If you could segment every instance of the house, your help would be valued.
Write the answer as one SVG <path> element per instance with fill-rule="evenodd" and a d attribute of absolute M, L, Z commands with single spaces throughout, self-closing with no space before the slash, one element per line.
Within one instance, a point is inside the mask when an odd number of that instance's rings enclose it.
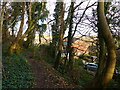
<path fill-rule="evenodd" d="M 74 49 L 74 55 L 78 57 L 79 56 L 83 54 L 88 54 L 90 52 L 88 50 L 89 44 L 84 41 L 83 41 L 79 38 L 73 38 L 73 41 L 72 46 Z M 63 42 L 63 47 L 64 45 L 63 49 L 63 53 L 65 53 L 65 50 L 67 47 L 66 48 L 67 44 L 67 40 L 66 38 Z M 61 56 L 66 56 L 64 55 L 63 55 Z"/>
<path fill-rule="evenodd" d="M 85 53 L 88 54 L 89 53 L 88 50 L 89 44 L 79 39 L 77 40 L 72 43 L 72 47 L 74 47 L 74 50 L 75 56 L 79 56 Z"/>

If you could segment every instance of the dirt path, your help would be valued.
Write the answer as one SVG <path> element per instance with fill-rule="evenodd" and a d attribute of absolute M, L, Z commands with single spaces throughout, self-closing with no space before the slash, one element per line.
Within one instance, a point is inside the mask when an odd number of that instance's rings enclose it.
<path fill-rule="evenodd" d="M 64 78 L 58 75 L 54 75 L 53 72 L 56 73 L 54 69 L 45 62 L 43 61 L 33 59 L 29 57 L 26 57 L 29 62 L 31 65 L 32 70 L 35 75 L 35 86 L 34 84 L 33 88 L 74 88 L 74 85 L 70 84 L 67 83 L 64 79 Z M 52 73 L 51 71 L 52 69 Z"/>

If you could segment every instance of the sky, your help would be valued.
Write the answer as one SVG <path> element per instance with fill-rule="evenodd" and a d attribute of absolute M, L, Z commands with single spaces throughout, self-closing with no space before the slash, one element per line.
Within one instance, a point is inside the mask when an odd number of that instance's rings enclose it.
<path fill-rule="evenodd" d="M 52 16 L 54 12 L 55 4 L 56 0 L 47 0 L 47 8 L 49 11 L 50 12 L 48 18 L 50 19 L 47 19 L 47 21 L 45 23 L 49 22 L 48 21 L 53 19 L 55 17 Z M 89 26 L 80 25 L 80 28 L 79 26 L 78 29 L 80 31 L 80 33 L 85 34 L 88 30 L 88 32 L 92 30 L 92 28 L 88 27 Z M 46 34 L 50 34 L 51 35 L 50 29 L 51 31 L 51 27 L 49 24 L 45 33 Z M 91 16 L 92 15 L 91 12 L 92 14 L 92 9 L 91 8 L 87 10 L 86 13 L 87 15 Z M 81 9 L 82 7 L 84 9 L 86 6 L 88 2 L 88 0 L 83 0 L 86 1 L 81 5 Z M 72 0 L 64 0 L 66 5 L 67 8 L 70 4 L 70 1 Z M 82 0 L 76 0 L 75 6 L 79 4 Z M 27 25 L 26 23 L 24 26 L 24 30 L 23 34 L 25 32 L 28 26 Z M 96 1 L 97 0 L 89 0 L 90 1 L 90 5 Z M 16 25 L 16 30 L 18 30 L 20 25 L 20 23 L 19 21 L 17 27 Z M 79 32 L 76 32 L 75 36 L 79 36 L 77 37 L 82 36 L 80 35 Z M 92 32 L 89 34 L 94 35 L 98 35 L 96 33 Z M 27 15 L 25 15 L 25 24 L 27 21 Z M 65 38 L 67 36 L 68 30 L 66 30 L 65 34 Z M 84 11 L 80 10 L 77 12 L 81 13 Z M 67 14 L 65 14 L 65 19 L 67 16 Z M 84 21 L 84 22 L 89 23 L 88 21 Z M 40 1 L 42 0 L 38 0 Z M 96 8 L 95 6 L 94 8 Z M 82 29 L 81 27 L 82 26 Z"/>
<path fill-rule="evenodd" d="M 59 2 L 64 1 L 65 2 L 69 2 L 73 1 L 73 2 L 78 0 L 2 0 L 0 1 L 5 2 L 37 2 L 41 1 L 50 2 L 57 2 L 55 1 Z M 106 2 L 110 1 L 119 2 L 119 0 L 103 0 Z M 90 0 L 94 2 L 100 1 L 101 0 Z M 79 0 L 80 1 L 89 1 L 87 0 Z"/>
<path fill-rule="evenodd" d="M 49 10 L 50 14 L 49 15 L 50 20 L 51 19 L 55 18 L 51 15 L 54 13 L 55 3 L 56 0 L 51 1 L 47 2 L 47 9 Z M 84 34 L 86 30 L 87 31 L 91 31 L 91 28 L 84 26 L 81 27 L 83 28 L 79 28 L 77 29 L 82 29 L 82 31 L 79 31 L 83 34 Z M 87 2 L 85 2 L 81 5 L 81 9 L 82 7 L 83 9 L 87 6 L 88 0 L 85 1 Z M 52 27 L 48 26 L 47 31 L 46 30 L 45 34 L 49 34 L 49 32 L 51 36 L 51 32 L 49 31 L 51 28 Z M 70 4 L 71 2 L 67 0 L 66 1 L 65 3 L 66 7 L 67 8 Z M 92 9 L 88 9 L 86 12 L 87 16 L 88 14 L 91 15 L 91 13 Z M 81 1 L 82 0 L 76 0 L 75 6 L 78 5 Z M 75 35 L 76 37 L 79 36 L 77 37 L 81 36 L 77 31 Z M 66 30 L 65 34 L 65 38 L 68 34 L 68 30 Z M 90 6 L 93 2 L 94 4 L 93 0 L 91 0 L 90 2 Z M 77 12 L 82 13 L 83 13 L 84 9 L 83 11 L 81 10 Z M 92 32 L 91 33 L 92 35 L 96 35 L 96 33 Z M 64 17 L 65 17 L 66 19 L 67 15 L 66 13 Z M 48 19 L 48 21 L 49 21 L 49 20 Z M 87 21 L 86 22 L 87 24 Z"/>

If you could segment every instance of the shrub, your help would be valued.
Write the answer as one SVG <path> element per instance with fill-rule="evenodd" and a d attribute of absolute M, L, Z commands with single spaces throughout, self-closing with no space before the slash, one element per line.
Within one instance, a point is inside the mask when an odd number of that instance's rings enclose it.
<path fill-rule="evenodd" d="M 78 85 L 79 85 L 83 86 L 87 84 L 87 82 L 88 82 L 93 79 L 93 75 L 89 72 L 88 72 L 81 67 L 74 67 L 71 74 L 73 81 Z"/>
<path fill-rule="evenodd" d="M 106 88 L 120 88 L 120 86 L 118 82 L 114 80 L 111 80 L 109 84 L 108 84 Z"/>
<path fill-rule="evenodd" d="M 49 63 L 52 64 L 54 64 L 54 60 L 52 56 L 52 47 L 48 45 L 41 45 L 34 51 L 34 55 L 33 58 L 40 60 L 44 60 Z"/>

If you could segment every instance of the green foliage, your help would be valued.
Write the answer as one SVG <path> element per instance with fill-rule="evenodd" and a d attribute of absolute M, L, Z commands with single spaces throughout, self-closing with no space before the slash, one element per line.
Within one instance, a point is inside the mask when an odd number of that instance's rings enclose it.
<path fill-rule="evenodd" d="M 79 86 L 83 86 L 87 84 L 86 83 L 93 79 L 94 76 L 92 76 L 94 75 L 84 69 L 83 66 L 82 59 L 74 59 L 73 62 L 73 69 L 70 74 L 67 68 L 67 66 L 64 66 L 64 59 L 61 59 L 60 63 L 57 69 L 57 70 L 65 79 L 71 83 L 72 82 L 73 82 Z M 43 45 L 39 46 L 35 51 L 35 56 L 32 58 L 35 58 L 39 60 L 44 60 L 48 63 L 54 65 L 54 59 L 52 57 L 52 52 L 53 48 L 51 44 L 51 46 L 47 45 Z M 28 50 L 31 50 L 33 49 L 33 47 L 30 49 Z"/>
<path fill-rule="evenodd" d="M 120 67 L 120 50 L 117 50 L 116 55 L 117 55 L 116 60 L 117 60 L 116 67 Z"/>
<path fill-rule="evenodd" d="M 76 67 L 82 67 L 83 65 L 82 59 L 74 59 L 74 61 L 73 66 Z"/>
<path fill-rule="evenodd" d="M 66 75 L 67 74 L 67 70 L 63 64 L 59 64 L 58 68 L 57 69 L 62 75 Z"/>
<path fill-rule="evenodd" d="M 54 64 L 54 60 L 55 61 L 52 57 L 52 52 L 53 48 L 51 46 L 47 45 L 42 45 L 44 46 L 41 46 L 39 50 L 43 52 L 40 53 L 44 53 L 40 56 L 45 59 L 42 59 L 49 63 L 52 64 Z M 44 48 L 44 49 L 43 50 L 43 48 Z M 47 52 L 46 53 L 46 51 L 47 51 Z"/>
<path fill-rule="evenodd" d="M 28 88 L 32 87 L 32 86 L 34 82 L 34 76 L 32 72 L 31 71 L 30 66 L 27 60 L 21 55 L 10 54 L 12 55 L 5 57 L 3 57 L 3 61 L 4 71 L 6 72 L 2 73 L 4 77 L 5 75 L 6 77 L 7 78 L 3 77 L 2 86 L 4 88 Z"/>
<path fill-rule="evenodd" d="M 87 84 L 87 82 L 88 82 L 93 79 L 94 75 L 93 77 L 93 74 L 87 71 L 83 68 L 83 64 L 81 59 L 75 59 L 74 61 L 73 68 L 71 76 L 73 80 L 73 82 L 74 82 L 78 85 L 79 85 L 83 86 Z"/>
<path fill-rule="evenodd" d="M 108 84 L 106 88 L 120 88 L 120 87 L 119 83 L 114 80 L 111 80 L 109 84 Z"/>
<path fill-rule="evenodd" d="M 45 60 L 47 62 L 51 64 L 54 64 L 54 59 L 52 57 L 52 52 L 53 48 L 51 46 L 47 45 L 39 45 L 41 46 L 34 45 L 36 46 L 31 46 L 29 49 L 30 52 L 33 52 L 33 56 L 30 56 L 38 60 Z"/>
<path fill-rule="evenodd" d="M 73 82 L 77 85 L 79 86 L 77 87 L 81 86 L 85 86 L 87 83 L 88 82 L 92 80 L 94 76 L 93 75 L 93 74 L 85 70 L 83 67 L 82 59 L 74 59 L 73 62 L 74 60 L 73 65 L 73 69 L 70 71 L 67 70 L 67 66 L 66 68 L 62 63 L 59 65 L 57 70 L 63 75 L 63 77 L 71 82 Z"/>

